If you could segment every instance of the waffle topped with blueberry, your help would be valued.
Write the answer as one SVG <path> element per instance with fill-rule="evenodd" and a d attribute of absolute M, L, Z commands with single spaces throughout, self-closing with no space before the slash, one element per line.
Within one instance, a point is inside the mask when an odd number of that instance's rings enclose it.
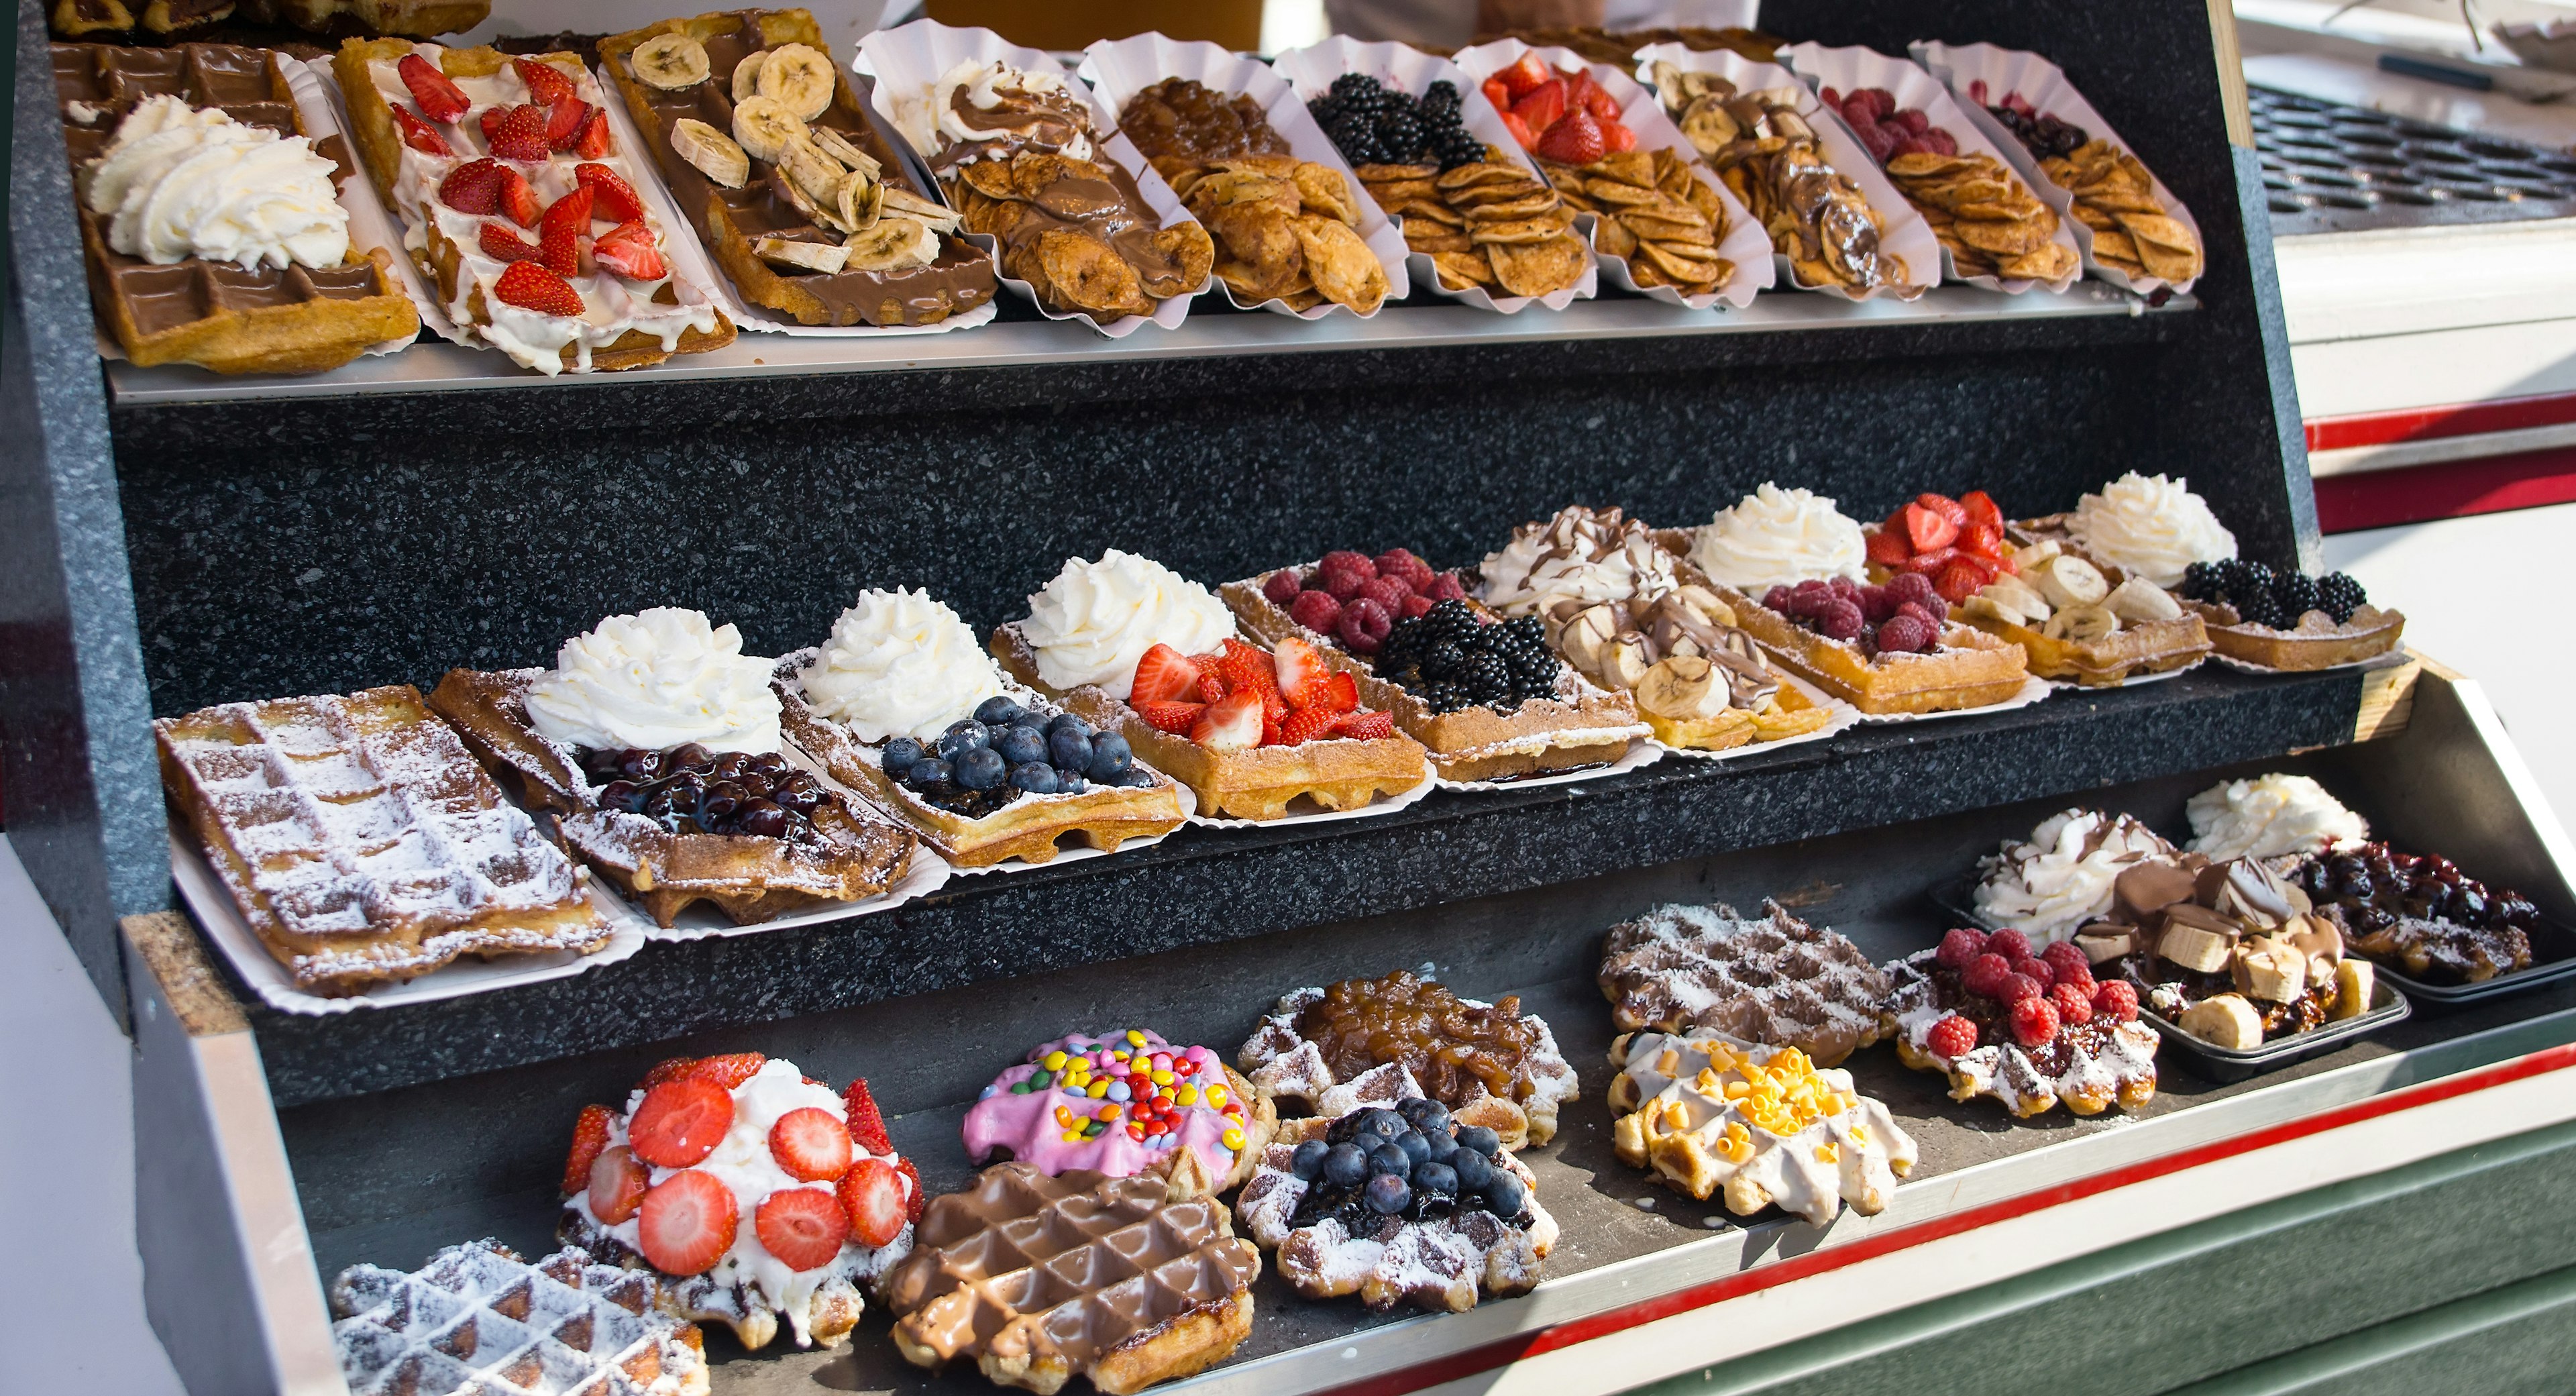
<path fill-rule="evenodd" d="M 2533 961 L 2529 934 L 2541 924 L 2538 907 L 2517 892 L 2489 888 L 2444 858 L 2399 853 L 2380 841 L 2350 849 L 2309 853 L 2289 874 L 2289 882 L 2307 893 L 2316 914 L 2334 922 L 2349 952 L 2369 957 L 2417 980 L 2436 985 L 2472 984 L 2529 968 Z"/>
<path fill-rule="evenodd" d="M 2184 605 L 2204 618 L 2218 654 L 2264 668 L 2298 671 L 2332 667 L 2384 654 L 2397 646 L 2406 620 L 2401 613 L 2372 606 L 2361 583 L 2340 571 L 2314 579 L 2294 569 L 2278 571 L 2252 560 L 2191 563 L 2179 586 Z"/>
<path fill-rule="evenodd" d="M 528 691 L 545 670 L 449 671 L 429 698 L 430 707 L 457 727 L 469 748 L 494 771 L 514 777 L 524 802 L 552 815 L 558 837 L 665 928 L 697 901 L 708 902 L 737 924 L 751 924 L 824 903 L 855 901 L 883 892 L 908 874 L 917 841 L 910 832 L 858 809 L 775 753 L 718 752 L 693 742 L 665 751 L 597 751 L 551 741 L 537 732 L 527 710 Z"/>

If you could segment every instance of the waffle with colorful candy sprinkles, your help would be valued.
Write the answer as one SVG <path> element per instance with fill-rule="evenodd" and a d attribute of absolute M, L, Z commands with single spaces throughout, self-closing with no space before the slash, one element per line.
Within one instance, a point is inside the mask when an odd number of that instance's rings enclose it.
<path fill-rule="evenodd" d="M 1212 1191 L 1230 1190 L 1248 1178 L 1277 1127 L 1275 1106 L 1204 1046 L 1176 1047 L 1152 1031 L 1131 1029 L 1091 1035 L 1077 1034 L 1042 1044 L 988 1085 L 963 1121 L 963 1143 L 978 1167 L 1004 1158 L 1029 1163 L 1051 1176 L 1083 1170 L 1115 1177 L 1169 1171 L 1190 1156 L 1203 1168 Z"/>

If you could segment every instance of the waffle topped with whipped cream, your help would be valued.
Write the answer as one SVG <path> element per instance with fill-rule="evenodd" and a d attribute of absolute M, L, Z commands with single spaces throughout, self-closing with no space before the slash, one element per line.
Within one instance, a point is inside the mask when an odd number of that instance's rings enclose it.
<path fill-rule="evenodd" d="M 579 1396 L 704 1396 L 710 1386 L 700 1333 L 694 1324 L 658 1311 L 660 1285 L 649 1273 L 596 1262 L 582 1249 L 568 1248 L 531 1263 L 490 1239 L 441 1249 L 418 1271 L 406 1273 L 363 1264 L 343 1272 L 330 1286 L 335 1348 L 352 1396 L 437 1396 L 471 1392 L 486 1396 L 536 1396 L 540 1393 L 575 1393 Z"/>
<path fill-rule="evenodd" d="M 2071 808 L 2043 820 L 2028 839 L 2006 842 L 1979 863 L 1980 879 L 1972 895 L 1974 911 L 1990 925 L 2020 930 L 2036 946 L 2067 939 L 2114 908 L 2114 885 L 2122 873 L 2142 863 L 2174 860 L 2178 851 L 2156 831 L 2130 815 Z"/>
<path fill-rule="evenodd" d="M 1613 1045 L 1609 1060 L 1618 1073 L 1608 1094 L 1612 1110 L 1620 1113 L 1612 1137 L 1618 1157 L 1699 1200 L 1721 1195 L 1730 1212 L 1748 1216 L 1774 1204 L 1820 1227 L 1831 1222 L 1845 1201 L 1863 1216 L 1884 1210 L 1899 1178 L 1909 1175 L 1918 1158 L 1916 1146 L 1879 1101 L 1858 1094 L 1849 1072 L 1819 1067 L 1797 1048 L 1751 1044 L 1704 1027 L 1684 1034 L 1645 1032 L 1622 1036 Z"/>
<path fill-rule="evenodd" d="M 306 993 L 347 994 L 426 973 L 461 956 L 596 950 L 607 941 L 608 929 L 586 896 L 585 877 L 483 773 L 452 731 L 429 712 L 410 685 L 396 685 L 349 694 L 221 705 L 154 723 L 165 791 L 192 825 L 250 927 Z"/>

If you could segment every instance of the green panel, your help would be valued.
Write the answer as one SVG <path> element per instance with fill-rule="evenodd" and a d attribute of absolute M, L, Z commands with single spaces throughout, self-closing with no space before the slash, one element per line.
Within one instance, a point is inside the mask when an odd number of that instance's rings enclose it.
<path fill-rule="evenodd" d="M 2449 1304 L 2560 1270 L 2576 1252 L 2576 1124 L 2566 1124 L 2467 1149 L 2213 1219 L 1640 1388 L 1636 1396 L 1851 1396 L 1855 1392 L 1905 1392 L 1909 1396 L 2151 1396 Z M 2575 1367 L 2560 1364 L 2558 1392 L 2576 1390 Z"/>
<path fill-rule="evenodd" d="M 2482 1396 L 2564 1396 L 2576 1381 L 2576 1267 L 2570 1267 L 2276 1358 L 2172 1392 L 2169 1396 L 2415 1396 L 2427 1392 L 2475 1392 Z"/>

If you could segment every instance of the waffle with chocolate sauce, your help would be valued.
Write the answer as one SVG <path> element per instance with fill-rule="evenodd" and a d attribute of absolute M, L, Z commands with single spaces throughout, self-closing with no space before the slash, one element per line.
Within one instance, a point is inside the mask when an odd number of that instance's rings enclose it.
<path fill-rule="evenodd" d="M 50 12 L 51 30 L 60 37 L 208 38 L 263 26 L 289 25 L 313 35 L 394 34 L 424 37 L 474 28 L 490 16 L 490 0 L 136 0 L 55 0 Z"/>
<path fill-rule="evenodd" d="M 1666 905 L 1607 932 L 1597 980 L 1623 1033 L 1651 1029 L 1677 1033 L 1694 1027 L 1712 1029 L 1744 1042 L 1797 1047 L 1819 1066 L 1833 1067 L 1883 1035 L 1880 1005 L 1890 989 L 1888 977 L 1847 938 L 1830 929 L 1813 926 L 1767 898 L 1757 918 L 1743 918 L 1730 906 Z"/>
<path fill-rule="evenodd" d="M 194 258 L 162 265 L 115 251 L 108 243 L 108 219 L 79 202 L 77 210 L 95 310 L 128 359 L 139 366 L 189 362 L 220 373 L 311 373 L 338 367 L 373 345 L 417 333 L 418 313 L 384 268 L 353 246 L 336 267 L 244 267 Z M 55 85 L 70 158 L 76 172 L 101 154 L 128 113 L 148 98 L 171 95 L 198 109 L 217 108 L 238 122 L 292 136 L 305 134 L 277 56 L 269 50 L 208 44 L 153 48 L 58 43 L 51 46 Z M 356 172 L 344 143 L 332 136 L 316 143 L 316 151 L 333 162 L 335 187 Z"/>
<path fill-rule="evenodd" d="M 985 1169 L 967 1189 L 932 1200 L 917 1227 L 914 1250 L 888 1274 L 881 1293 L 896 1318 L 892 1337 L 906 1360 L 933 1369 L 969 1357 L 991 1381 L 1045 1394 L 1057 1391 L 1078 1374 L 1107 1396 L 1124 1396 L 1156 1383 L 1197 1373 L 1229 1356 L 1250 1332 L 1260 1256 L 1250 1241 L 1234 1236 L 1230 1212 L 1206 1190 L 1199 1169 L 1115 1179 L 1087 1171 L 1049 1177 L 1028 1163 L 1008 1162 Z"/>

